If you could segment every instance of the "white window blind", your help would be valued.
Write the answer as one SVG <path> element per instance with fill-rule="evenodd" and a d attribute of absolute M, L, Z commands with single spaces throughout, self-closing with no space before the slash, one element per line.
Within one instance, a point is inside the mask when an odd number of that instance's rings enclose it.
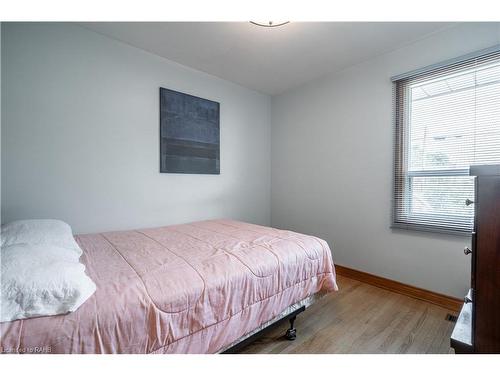
<path fill-rule="evenodd" d="M 480 55 L 394 80 L 395 106 L 395 159 L 393 213 L 393 227 L 455 233 L 471 233 L 474 209 L 465 204 L 466 199 L 474 199 L 473 177 L 469 177 L 469 166 L 500 163 L 500 50 Z"/>

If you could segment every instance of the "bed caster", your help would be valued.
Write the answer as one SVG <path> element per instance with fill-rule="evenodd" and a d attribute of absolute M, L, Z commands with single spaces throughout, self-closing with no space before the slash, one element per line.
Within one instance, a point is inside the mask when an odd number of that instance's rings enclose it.
<path fill-rule="evenodd" d="M 286 331 L 285 336 L 286 339 L 292 341 L 296 339 L 296 328 L 294 328 L 294 324 L 296 317 L 295 315 L 294 317 L 289 320 L 290 322 L 290 328 Z"/>
<path fill-rule="evenodd" d="M 285 338 L 288 340 L 292 341 L 296 339 L 296 330 L 295 328 L 293 329 L 288 329 L 285 334 Z"/>

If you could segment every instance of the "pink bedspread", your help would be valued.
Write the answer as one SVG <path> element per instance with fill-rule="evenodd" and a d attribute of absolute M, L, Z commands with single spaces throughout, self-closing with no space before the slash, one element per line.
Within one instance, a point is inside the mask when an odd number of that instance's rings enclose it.
<path fill-rule="evenodd" d="M 84 253 L 81 260 L 87 266 L 87 272 L 97 285 L 97 292 L 75 312 L 65 315 L 35 318 L 0 324 L 1 352 L 104 353 L 215 353 L 276 316 L 290 305 L 320 291 L 327 292 L 337 290 L 330 249 L 324 240 L 292 232 L 228 220 L 214 220 L 150 229 L 82 235 L 75 236 Z"/>

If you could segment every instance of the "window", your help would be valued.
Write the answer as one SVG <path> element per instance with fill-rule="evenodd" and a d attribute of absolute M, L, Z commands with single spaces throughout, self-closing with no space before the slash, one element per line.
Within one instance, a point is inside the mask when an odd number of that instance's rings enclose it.
<path fill-rule="evenodd" d="M 473 177 L 469 177 L 469 166 L 482 164 L 500 164 L 500 52 L 498 50 L 436 67 L 393 79 L 395 92 L 395 156 L 393 218 L 393 227 L 455 233 L 471 233 L 473 217 L 473 207 L 465 204 L 466 199 L 474 199 Z"/>

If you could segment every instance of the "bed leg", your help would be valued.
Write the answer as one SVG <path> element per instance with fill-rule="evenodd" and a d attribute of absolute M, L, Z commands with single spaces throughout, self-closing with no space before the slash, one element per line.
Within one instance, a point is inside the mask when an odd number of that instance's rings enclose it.
<path fill-rule="evenodd" d="M 297 316 L 293 316 L 293 317 L 289 319 L 290 324 L 290 328 L 287 330 L 285 334 L 285 338 L 292 341 L 296 339 L 296 329 L 294 328 L 294 324 L 296 317 Z"/>

